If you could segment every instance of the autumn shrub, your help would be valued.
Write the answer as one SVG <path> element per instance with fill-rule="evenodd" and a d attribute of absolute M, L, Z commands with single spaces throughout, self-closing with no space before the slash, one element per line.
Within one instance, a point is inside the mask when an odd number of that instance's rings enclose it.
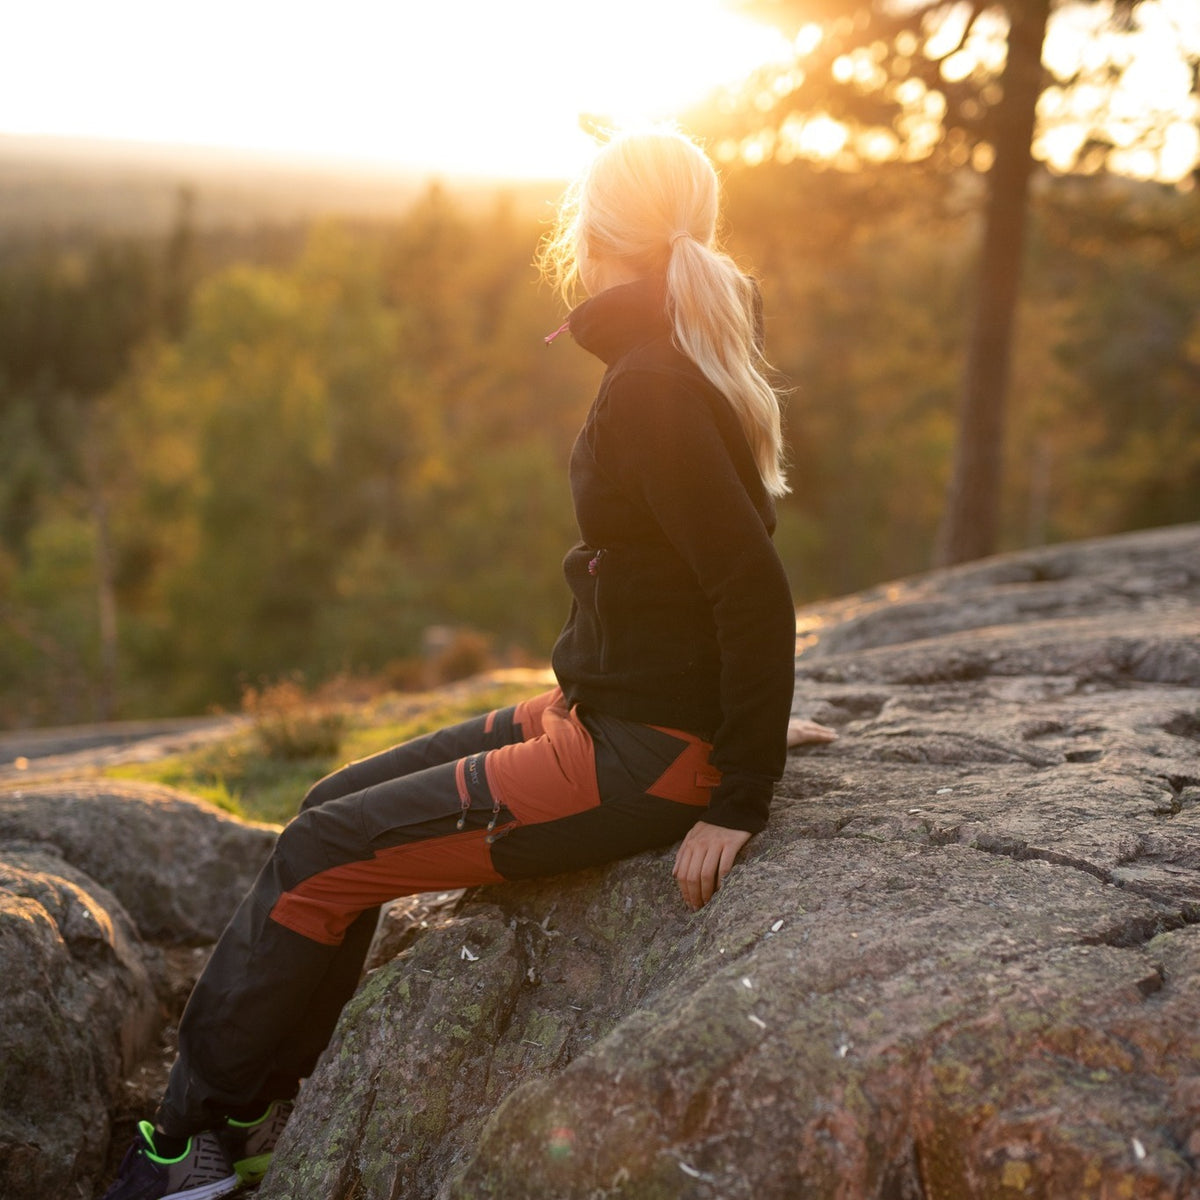
<path fill-rule="evenodd" d="M 436 656 L 433 665 L 437 682 L 446 683 L 468 678 L 488 670 L 493 664 L 490 637 L 470 629 L 455 630 L 452 637 Z"/>
<path fill-rule="evenodd" d="M 252 718 L 254 730 L 264 753 L 274 759 L 294 760 L 337 756 L 346 726 L 346 713 L 327 704 L 319 703 L 309 696 L 298 681 L 289 679 L 257 687 L 245 687 L 242 697 L 242 709 Z"/>

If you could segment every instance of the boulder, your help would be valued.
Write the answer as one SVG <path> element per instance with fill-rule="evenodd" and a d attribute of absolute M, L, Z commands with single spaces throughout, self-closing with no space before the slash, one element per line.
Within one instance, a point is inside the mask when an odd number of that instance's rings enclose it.
<path fill-rule="evenodd" d="M 717 897 L 696 915 L 684 909 L 670 876 L 670 850 L 559 879 L 472 890 L 367 977 L 303 1093 L 259 1200 L 484 1200 L 824 1198 L 902 1200 L 1019 1196 L 1184 1199 L 1200 1192 L 1200 528 L 1189 526 L 1011 555 L 929 575 L 800 612 L 796 710 L 839 727 L 839 741 L 792 755 L 766 832 L 754 838 Z"/>
<path fill-rule="evenodd" d="M 128 1070 L 149 1047 L 160 1022 L 154 987 L 130 918 L 112 894 L 52 853 L 12 843 L 0 848 L 0 1195 L 13 1198 L 90 1196 L 89 1180 L 101 1169 L 109 1138 L 109 1116 Z"/>
<path fill-rule="evenodd" d="M 165 788 L 93 780 L 76 783 L 35 783 L 0 793 L 0 1195 L 7 1200 L 90 1200 L 95 1180 L 104 1173 L 114 1115 L 123 1115 L 129 1076 L 155 1044 L 180 989 L 182 945 L 213 942 L 270 851 L 275 833 L 266 827 L 251 826 Z"/>
<path fill-rule="evenodd" d="M 0 793 L 0 844 L 13 840 L 44 843 L 119 898 L 144 938 L 161 942 L 208 943 L 215 941 L 270 852 L 277 831 L 271 826 L 249 824 L 165 786 L 92 779 L 38 784 Z"/>

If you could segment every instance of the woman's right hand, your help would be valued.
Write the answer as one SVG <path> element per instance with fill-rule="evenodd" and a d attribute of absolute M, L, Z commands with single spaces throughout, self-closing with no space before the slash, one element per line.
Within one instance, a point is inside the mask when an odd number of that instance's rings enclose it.
<path fill-rule="evenodd" d="M 722 883 L 740 851 L 753 836 L 748 832 L 714 825 L 698 820 L 684 838 L 677 852 L 673 873 L 685 901 L 694 912 L 706 904 Z"/>

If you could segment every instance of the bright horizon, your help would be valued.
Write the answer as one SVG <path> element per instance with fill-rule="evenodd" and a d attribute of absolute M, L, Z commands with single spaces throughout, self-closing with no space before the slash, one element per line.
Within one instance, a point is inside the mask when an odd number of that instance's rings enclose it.
<path fill-rule="evenodd" d="M 4 46 L 0 53 L 0 134 L 74 138 L 227 149 L 439 173 L 524 178 L 569 176 L 585 161 L 594 144 L 579 127 L 580 113 L 600 113 L 622 125 L 666 118 L 720 84 L 731 83 L 788 49 L 781 34 L 732 13 L 721 0 L 607 0 L 603 7 L 564 0 L 456 0 L 344 0 L 336 6 L 296 0 L 212 0 L 204 8 L 159 0 L 41 0 L 6 12 Z"/>
<path fill-rule="evenodd" d="M 672 117 L 722 86 L 734 86 L 763 64 L 789 61 L 816 26 L 805 27 L 793 48 L 781 33 L 736 13 L 736 0 L 607 0 L 602 7 L 571 0 L 344 0 L 335 7 L 326 0 L 214 0 L 202 8 L 182 0 L 39 0 L 6 12 L 0 55 L 0 134 L 193 148 L 438 175 L 512 179 L 562 179 L 575 174 L 595 148 L 578 123 L 581 114 L 601 115 L 620 127 Z M 1044 62 L 1065 79 L 1102 49 L 1124 63 L 1120 84 L 1108 101 L 1106 120 L 1118 146 L 1109 165 L 1124 174 L 1186 184 L 1200 154 L 1200 100 L 1193 94 L 1186 56 L 1200 47 L 1200 7 L 1195 0 L 1156 0 L 1139 8 L 1141 29 L 1133 40 L 1104 31 L 1102 6 L 1066 5 L 1058 10 L 1044 49 Z M 1105 97 L 1095 87 L 1074 88 L 1069 97 L 1053 86 L 1043 95 L 1036 153 L 1054 169 L 1068 169 L 1088 139 Z M 849 133 L 827 117 L 813 114 L 781 128 L 781 147 L 794 140 L 794 152 L 834 159 Z M 1003 55 L 1003 35 L 981 20 L 977 37 L 944 65 L 954 78 Z M 1154 112 L 1164 133 L 1157 151 L 1137 139 L 1139 112 Z M 752 145 L 740 148 L 747 161 L 756 161 Z"/>

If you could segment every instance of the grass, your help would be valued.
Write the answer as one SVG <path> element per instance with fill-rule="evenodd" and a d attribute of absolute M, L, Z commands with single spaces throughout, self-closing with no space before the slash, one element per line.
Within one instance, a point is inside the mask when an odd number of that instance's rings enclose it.
<path fill-rule="evenodd" d="M 294 758 L 256 728 L 241 731 L 226 740 L 148 763 L 125 764 L 106 768 L 101 773 L 108 778 L 141 780 L 165 784 L 247 820 L 283 824 L 293 816 L 310 784 L 343 764 L 445 726 L 511 704 L 543 690 L 545 683 L 498 683 L 483 690 L 450 688 L 419 697 L 391 695 L 366 705 L 346 709 L 336 751 Z"/>

